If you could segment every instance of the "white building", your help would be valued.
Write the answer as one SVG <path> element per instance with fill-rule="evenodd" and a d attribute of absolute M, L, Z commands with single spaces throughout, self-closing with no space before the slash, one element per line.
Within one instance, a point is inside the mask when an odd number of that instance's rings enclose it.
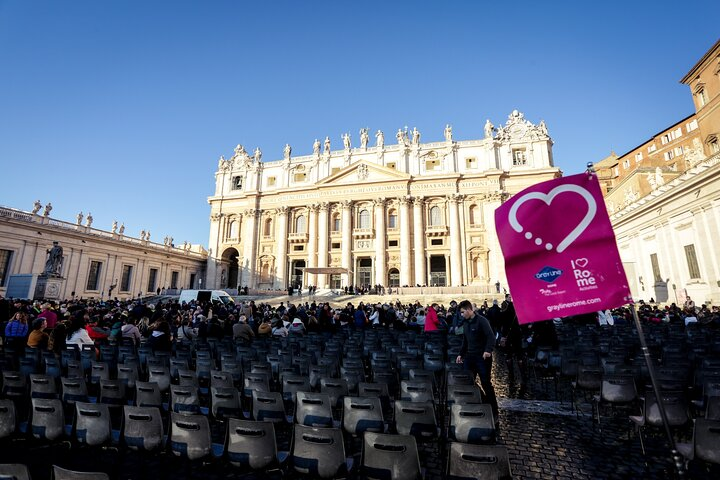
<path fill-rule="evenodd" d="M 219 158 L 215 194 L 209 198 L 211 213 L 207 283 L 214 288 L 248 287 L 262 289 L 283 289 L 292 284 L 336 288 L 349 285 L 383 285 L 494 286 L 498 281 L 505 285 L 503 262 L 494 226 L 494 210 L 506 197 L 536 183 L 562 175 L 553 165 L 552 143 L 544 123 L 532 124 L 518 111 L 511 112 L 505 125 L 496 128 L 487 120 L 483 140 L 455 141 L 450 125 L 445 128 L 443 142 L 421 143 L 418 130 L 400 130 L 389 139 L 378 130 L 371 147 L 368 129 L 360 130 L 360 145 L 353 146 L 349 133 L 342 136 L 342 150 L 332 150 L 330 139 L 314 141 L 312 154 L 294 158 L 291 147 L 286 144 L 282 160 L 263 162 L 259 148 L 251 155 L 239 144 L 231 159 Z"/>
<path fill-rule="evenodd" d="M 124 235 L 124 226 L 115 224 L 110 231 L 93 228 L 91 220 L 81 224 L 80 214 L 76 223 L 72 223 L 53 218 L 40 212 L 38 202 L 34 212 L 29 212 L 0 206 L 0 295 L 7 296 L 11 275 L 22 276 L 29 282 L 35 282 L 45 269 L 48 252 L 56 241 L 62 249 L 63 259 L 57 272 L 60 276 L 52 295 L 45 294 L 46 298 L 61 300 L 73 296 L 87 298 L 107 298 L 112 285 L 111 296 L 126 299 L 135 297 L 139 294 L 152 295 L 158 290 L 175 290 L 200 287 L 205 271 L 207 253 L 201 246 L 185 244 L 175 247 L 171 239 L 166 237 L 163 244 L 151 242 L 149 232 L 144 232 L 140 239 Z"/>

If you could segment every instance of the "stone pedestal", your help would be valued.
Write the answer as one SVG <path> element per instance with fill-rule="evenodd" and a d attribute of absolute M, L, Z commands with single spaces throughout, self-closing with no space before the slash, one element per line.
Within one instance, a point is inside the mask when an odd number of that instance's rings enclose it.
<path fill-rule="evenodd" d="M 64 285 L 65 279 L 61 277 L 53 277 L 41 275 L 37 278 L 33 300 L 62 300 L 60 297 Z"/>

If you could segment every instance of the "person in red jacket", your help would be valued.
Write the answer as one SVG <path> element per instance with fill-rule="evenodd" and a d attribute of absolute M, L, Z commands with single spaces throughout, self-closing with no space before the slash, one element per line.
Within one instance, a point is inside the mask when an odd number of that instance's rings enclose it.
<path fill-rule="evenodd" d="M 434 303 L 427 309 L 425 321 L 424 331 L 427 332 L 437 331 L 440 326 L 440 322 L 436 310 L 438 303 Z"/>

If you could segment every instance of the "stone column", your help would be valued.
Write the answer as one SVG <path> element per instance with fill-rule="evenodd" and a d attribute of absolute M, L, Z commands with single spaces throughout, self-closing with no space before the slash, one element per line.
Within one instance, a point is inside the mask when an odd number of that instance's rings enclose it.
<path fill-rule="evenodd" d="M 451 286 L 459 286 L 463 284 L 462 265 L 461 233 L 460 229 L 458 204 L 462 202 L 463 195 L 458 194 L 453 194 L 448 196 L 448 200 L 450 219 L 449 218 L 450 236 L 451 284 Z"/>
<path fill-rule="evenodd" d="M 399 214 L 400 226 L 400 246 L 401 252 L 400 283 L 400 287 L 412 285 L 411 276 L 411 258 L 410 231 L 409 206 L 412 200 L 410 196 L 404 196 L 399 198 L 400 210 Z"/>
<path fill-rule="evenodd" d="M 347 269 L 351 269 L 352 265 L 352 208 L 353 202 L 349 200 L 342 201 L 342 215 L 341 219 L 342 227 L 342 254 L 341 263 L 343 268 Z M 348 286 L 351 278 L 349 274 L 344 274 L 343 286 Z"/>
<path fill-rule="evenodd" d="M 249 209 L 245 211 L 246 234 L 243 239 L 244 244 L 243 253 L 243 264 L 241 267 L 245 269 L 247 274 L 243 277 L 243 283 L 240 287 L 246 286 L 249 288 L 254 288 L 256 283 L 257 244 L 257 218 L 260 212 L 255 209 Z"/>
<path fill-rule="evenodd" d="M 415 283 L 419 285 L 424 285 L 428 283 L 427 279 L 427 275 L 425 267 L 425 245 L 424 214 L 424 200 L 420 197 L 416 197 L 414 203 L 413 216 L 414 228 L 413 226 L 414 244 Z"/>
<path fill-rule="evenodd" d="M 319 206 L 319 216 L 318 221 L 319 225 L 318 232 L 318 256 L 317 267 L 324 268 L 328 266 L 328 248 L 329 230 L 328 232 L 329 206 L 330 206 L 328 202 L 322 202 Z M 318 274 L 317 279 L 317 283 L 320 288 L 327 288 L 329 282 L 328 281 L 327 274 Z"/>
<path fill-rule="evenodd" d="M 309 268 L 315 268 L 317 265 L 317 245 L 318 237 L 317 232 L 318 208 L 319 208 L 317 204 L 313 204 L 309 206 L 308 251 L 308 260 L 307 264 Z M 308 286 L 317 284 L 317 279 L 315 274 L 308 273 L 306 281 Z"/>
<path fill-rule="evenodd" d="M 287 270 L 287 253 L 288 231 L 288 206 L 282 206 L 275 210 L 276 214 L 277 232 L 276 240 L 277 249 L 276 253 L 277 257 L 276 264 L 277 268 L 275 284 L 279 288 L 284 289 L 288 287 Z"/>
<path fill-rule="evenodd" d="M 374 259 L 375 275 L 374 284 L 387 285 L 386 272 L 386 236 L 385 213 L 385 206 L 386 202 L 384 198 L 374 200 L 375 226 L 375 255 Z"/>

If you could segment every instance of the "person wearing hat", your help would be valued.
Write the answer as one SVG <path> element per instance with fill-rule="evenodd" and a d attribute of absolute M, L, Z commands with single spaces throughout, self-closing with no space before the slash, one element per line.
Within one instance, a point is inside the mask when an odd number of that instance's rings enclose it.
<path fill-rule="evenodd" d="M 56 326 L 58 318 L 56 313 L 52 309 L 51 303 L 46 303 L 42 305 L 42 312 L 38 316 L 38 318 L 45 318 L 47 321 L 47 328 L 53 329 Z"/>
<path fill-rule="evenodd" d="M 239 341 L 245 345 L 249 345 L 252 341 L 255 335 L 251 327 L 246 322 L 247 318 L 245 314 L 240 314 L 237 322 L 232 325 L 232 329 L 233 339 Z"/>
<path fill-rule="evenodd" d="M 270 317 L 265 317 L 262 322 L 258 328 L 258 336 L 261 337 L 270 336 L 272 333 L 272 321 Z"/>
<path fill-rule="evenodd" d="M 32 323 L 32 330 L 28 337 L 27 344 L 28 347 L 45 350 L 47 346 L 49 335 L 45 332 L 45 328 L 47 328 L 47 319 L 43 318 L 36 318 Z"/>
<path fill-rule="evenodd" d="M 288 334 L 295 336 L 302 336 L 306 333 L 306 329 L 301 319 L 296 317 L 293 321 L 291 325 L 288 329 Z"/>

